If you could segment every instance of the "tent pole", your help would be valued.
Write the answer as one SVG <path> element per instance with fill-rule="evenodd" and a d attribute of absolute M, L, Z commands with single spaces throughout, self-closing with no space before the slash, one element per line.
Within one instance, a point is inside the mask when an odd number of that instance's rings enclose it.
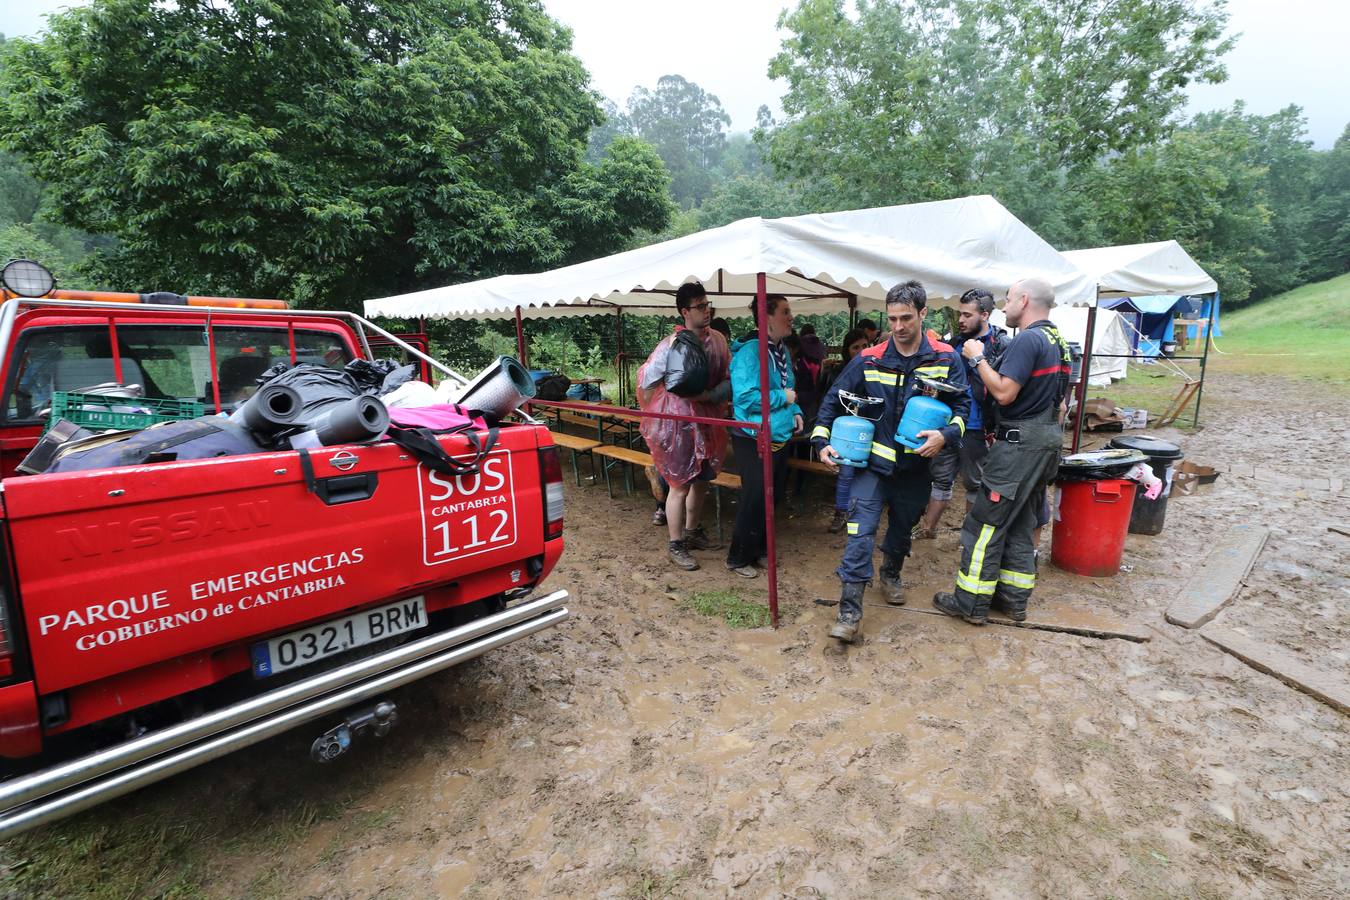
<path fill-rule="evenodd" d="M 769 604 L 773 628 L 779 627 L 776 562 L 775 506 L 772 443 L 772 434 L 770 422 L 767 287 L 766 273 L 760 272 L 757 276 L 756 305 L 759 328 L 758 353 L 759 357 L 761 425 L 756 436 L 763 469 L 767 555 L 767 569 Z"/>
<path fill-rule="evenodd" d="M 624 335 L 622 317 L 622 306 L 616 306 L 616 340 L 617 344 L 616 357 L 616 372 L 619 377 L 619 390 L 618 405 L 626 406 L 626 379 L 623 372 L 624 346 Z"/>
<path fill-rule="evenodd" d="M 857 296 L 854 294 L 848 294 L 848 326 L 846 330 L 851 330 L 856 327 L 857 315 Z"/>
<path fill-rule="evenodd" d="M 1220 294 L 1217 289 L 1211 298 L 1210 315 L 1205 326 L 1205 343 L 1200 362 L 1200 384 L 1196 392 L 1193 427 L 1198 427 L 1202 393 L 1206 372 L 1207 360 L 1211 345 L 1214 325 L 1213 324 L 1217 317 Z"/>
<path fill-rule="evenodd" d="M 522 365 L 528 368 L 528 362 L 523 331 L 522 316 L 521 307 L 518 305 L 515 309 L 515 323 L 517 343 L 518 359 Z"/>
<path fill-rule="evenodd" d="M 1085 402 L 1090 373 L 1091 356 L 1095 327 L 1098 297 L 1096 302 L 1089 308 L 1084 344 L 1082 363 L 1080 371 L 1080 379 L 1078 387 L 1073 439 L 1071 445 L 1071 452 L 1077 453 L 1080 447 L 1083 423 L 1085 416 Z"/>

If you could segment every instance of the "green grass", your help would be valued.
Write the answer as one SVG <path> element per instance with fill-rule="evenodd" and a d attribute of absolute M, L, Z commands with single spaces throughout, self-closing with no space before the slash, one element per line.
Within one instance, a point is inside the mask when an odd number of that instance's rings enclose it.
<path fill-rule="evenodd" d="M 1350 368 L 1344 363 L 1350 352 L 1350 273 L 1326 281 L 1309 284 L 1253 305 L 1223 315 L 1221 321 L 1222 336 L 1214 341 L 1219 352 L 1211 352 L 1210 365 L 1215 371 L 1255 375 L 1266 374 L 1309 379 L 1338 384 L 1350 383 Z"/>
<path fill-rule="evenodd" d="M 770 626 L 771 621 L 769 608 L 756 602 L 743 600 L 734 593 L 723 591 L 707 591 L 694 594 L 680 603 L 682 607 L 702 615 L 723 619 L 732 629 L 750 629 Z"/>
<path fill-rule="evenodd" d="M 1208 360 L 1208 374 L 1268 375 L 1317 381 L 1337 385 L 1350 383 L 1350 367 L 1344 363 L 1350 352 L 1350 273 L 1333 279 L 1307 285 L 1247 307 L 1224 313 L 1221 322 L 1222 336 L 1216 338 Z M 1148 409 L 1151 423 L 1162 415 L 1183 385 L 1185 380 L 1167 363 L 1143 365 L 1131 361 L 1127 378 L 1108 387 L 1089 387 L 1088 398 L 1107 398 L 1117 406 Z M 1199 377 L 1199 361 L 1177 360 L 1175 364 L 1192 377 Z M 1175 425 L 1184 430 L 1191 428 L 1194 405 L 1189 405 Z M 1191 347 L 1186 353 L 1200 354 L 1202 347 Z"/>

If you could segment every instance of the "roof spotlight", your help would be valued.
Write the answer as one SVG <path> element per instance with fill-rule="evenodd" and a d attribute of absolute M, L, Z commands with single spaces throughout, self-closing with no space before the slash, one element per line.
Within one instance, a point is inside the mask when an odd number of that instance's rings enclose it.
<path fill-rule="evenodd" d="M 55 288 L 55 279 L 52 273 L 39 263 L 25 259 L 12 259 L 0 271 L 0 282 L 9 292 L 20 297 L 35 298 L 46 296 Z"/>

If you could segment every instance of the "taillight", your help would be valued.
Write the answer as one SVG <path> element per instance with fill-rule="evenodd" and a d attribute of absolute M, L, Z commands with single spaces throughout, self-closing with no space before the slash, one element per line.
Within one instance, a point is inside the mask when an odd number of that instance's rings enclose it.
<path fill-rule="evenodd" d="M 563 513 L 564 507 L 562 470 L 559 450 L 555 445 L 539 449 L 541 476 L 543 486 L 545 533 L 545 540 L 551 540 L 562 536 L 563 529 Z"/>
<path fill-rule="evenodd" d="M 13 644 L 10 639 L 10 625 L 8 609 L 8 597 L 3 582 L 3 575 L 0 575 L 0 679 L 6 678 L 13 674 L 14 667 L 13 652 Z M 0 555 L 0 564 L 3 564 L 3 557 Z"/>

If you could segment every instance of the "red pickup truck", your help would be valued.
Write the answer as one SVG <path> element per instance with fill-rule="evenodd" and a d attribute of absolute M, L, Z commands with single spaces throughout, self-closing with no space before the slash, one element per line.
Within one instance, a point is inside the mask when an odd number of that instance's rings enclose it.
<path fill-rule="evenodd" d="M 0 316 L 3 387 L 0 399 L 0 737 L 0 840 L 304 723 L 323 729 L 312 747 L 316 759 L 332 758 L 361 733 L 384 734 L 397 716 L 389 690 L 565 620 L 566 591 L 527 599 L 555 565 L 563 549 L 561 466 L 547 429 L 529 421 L 502 425 L 496 446 L 473 473 L 452 478 L 430 471 L 392 442 L 311 449 L 313 477 L 307 480 L 295 450 L 41 475 L 17 475 L 14 468 L 38 442 L 51 394 L 109 381 L 141 385 L 146 398 L 195 399 L 217 412 L 277 360 L 342 366 L 355 357 L 370 357 L 370 339 L 397 346 L 459 379 L 395 337 L 352 314 L 290 310 L 275 302 L 51 291 L 38 299 L 5 294 Z M 444 435 L 440 442 L 452 457 L 473 458 L 464 435 Z"/>

